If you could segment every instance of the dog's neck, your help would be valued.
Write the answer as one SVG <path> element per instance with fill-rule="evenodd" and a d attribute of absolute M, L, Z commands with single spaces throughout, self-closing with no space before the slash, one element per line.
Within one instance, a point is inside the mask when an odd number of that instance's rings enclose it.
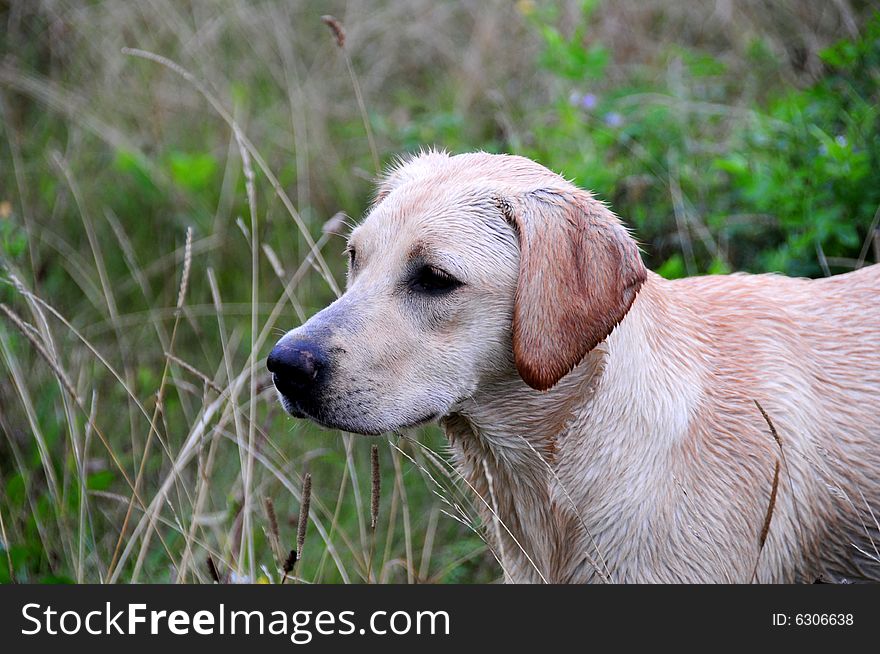
<path fill-rule="evenodd" d="M 614 332 L 549 392 L 539 393 L 526 386 L 513 371 L 505 378 L 484 385 L 455 413 L 443 420 L 463 475 L 481 497 L 476 500 L 509 579 L 516 581 L 581 581 L 614 577 L 614 570 L 590 541 L 609 528 L 608 521 L 637 520 L 655 490 L 645 487 L 644 465 L 660 465 L 680 435 L 686 431 L 692 405 L 698 400 L 685 391 L 701 387 L 698 368 L 685 361 L 678 369 L 658 360 L 658 349 L 671 344 L 655 342 L 656 321 L 671 320 L 660 280 L 652 275 L 641 291 L 628 314 Z M 667 402 L 666 425 L 652 415 L 647 396 Z"/>
<path fill-rule="evenodd" d="M 516 582 L 551 582 L 562 573 L 556 571 L 557 543 L 565 539 L 566 531 L 552 505 L 551 496 L 556 466 L 562 438 L 575 412 L 595 391 L 607 353 L 603 344 L 590 353 L 580 365 L 551 391 L 540 395 L 540 402 L 535 401 L 536 392 L 521 381 L 514 370 L 507 380 L 498 380 L 483 387 L 461 406 L 460 410 L 445 417 L 441 422 L 451 443 L 456 465 L 476 496 L 475 506 L 481 515 L 496 557 L 503 565 L 506 580 Z"/>

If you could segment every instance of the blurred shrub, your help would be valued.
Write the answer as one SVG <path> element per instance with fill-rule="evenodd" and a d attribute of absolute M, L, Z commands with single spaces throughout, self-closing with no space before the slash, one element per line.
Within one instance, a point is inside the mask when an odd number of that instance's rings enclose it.
<path fill-rule="evenodd" d="M 651 264 L 667 277 L 741 270 L 783 272 L 796 275 L 821 275 L 823 256 L 836 271 L 854 268 L 880 200 L 880 125 L 878 119 L 880 80 L 876 74 L 880 52 L 880 17 L 873 18 L 857 41 L 845 40 L 821 53 L 825 71 L 816 82 L 801 90 L 786 90 L 753 107 L 733 103 L 725 64 L 710 55 L 675 47 L 666 52 L 666 74 L 660 77 L 635 68 L 623 84 L 607 82 L 609 68 L 614 66 L 609 49 L 591 39 L 588 24 L 563 37 L 561 30 L 545 22 L 554 18 L 551 10 L 533 18 L 545 44 L 540 64 L 560 82 L 554 106 L 536 123 L 523 152 L 595 191 L 634 226 Z M 756 42 L 751 55 L 764 66 L 769 53 Z"/>
<path fill-rule="evenodd" d="M 826 75 L 812 87 L 799 92 L 789 92 L 772 102 L 754 129 L 743 130 L 741 150 L 716 160 L 714 167 L 727 173 L 734 203 L 775 217 L 777 233 L 758 251 L 750 265 L 757 268 L 812 275 L 818 274 L 815 252 L 819 246 L 827 257 L 857 257 L 880 199 L 880 110 L 880 77 L 876 74 L 880 63 L 880 15 L 869 23 L 860 41 L 843 41 L 821 53 L 827 68 Z"/>

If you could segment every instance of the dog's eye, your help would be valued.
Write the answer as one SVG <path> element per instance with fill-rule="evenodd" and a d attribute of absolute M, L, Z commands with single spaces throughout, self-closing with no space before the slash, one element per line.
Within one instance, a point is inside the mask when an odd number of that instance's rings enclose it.
<path fill-rule="evenodd" d="M 462 285 L 462 282 L 443 270 L 430 266 L 423 266 L 415 275 L 410 285 L 411 289 L 415 292 L 430 295 L 442 295 L 450 292 Z"/>

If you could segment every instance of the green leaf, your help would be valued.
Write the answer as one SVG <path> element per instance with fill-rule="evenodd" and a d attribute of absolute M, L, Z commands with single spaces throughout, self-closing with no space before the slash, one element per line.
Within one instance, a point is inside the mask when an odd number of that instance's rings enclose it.
<path fill-rule="evenodd" d="M 109 470 L 104 470 L 92 474 L 88 476 L 86 485 L 89 490 L 103 491 L 109 488 L 115 479 L 115 474 Z"/>
<path fill-rule="evenodd" d="M 710 264 L 707 273 L 711 275 L 720 274 L 727 274 L 731 272 L 729 265 L 725 262 L 719 258 L 714 258 Z"/>
<path fill-rule="evenodd" d="M 9 503 L 13 505 L 18 505 L 23 504 L 25 497 L 25 483 L 21 473 L 17 473 L 6 480 L 6 498 Z"/>
<path fill-rule="evenodd" d="M 148 167 L 143 157 L 138 153 L 120 148 L 116 150 L 114 160 L 114 167 L 118 170 L 130 176 L 140 187 L 144 188 L 155 189 Z"/>
<path fill-rule="evenodd" d="M 676 279 L 686 277 L 687 273 L 685 265 L 681 254 L 676 253 L 666 260 L 656 271 L 658 274 L 667 279 Z"/>
<path fill-rule="evenodd" d="M 208 188 L 212 183 L 218 167 L 214 158 L 208 154 L 192 154 L 181 152 L 172 152 L 169 156 L 169 165 L 172 178 L 177 184 L 193 191 L 199 191 Z"/>
<path fill-rule="evenodd" d="M 735 153 L 725 158 L 718 158 L 713 161 L 713 166 L 717 169 L 728 173 L 735 176 L 740 176 L 745 174 L 749 171 L 747 159 L 742 154 Z"/>

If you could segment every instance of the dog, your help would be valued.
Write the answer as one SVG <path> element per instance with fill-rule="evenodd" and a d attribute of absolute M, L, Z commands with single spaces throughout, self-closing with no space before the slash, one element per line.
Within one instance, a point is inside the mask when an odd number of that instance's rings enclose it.
<path fill-rule="evenodd" d="M 605 204 L 539 164 L 519 156 L 428 151 L 400 161 L 382 179 L 368 216 L 350 233 L 348 289 L 338 300 L 280 339 L 266 361 L 282 403 L 290 415 L 349 432 L 377 434 L 439 420 L 448 437 L 457 468 L 473 491 L 507 582 L 722 583 L 880 580 L 880 264 L 822 280 L 795 279 L 775 274 L 703 276 L 669 281 L 645 269 L 636 240 Z"/>

